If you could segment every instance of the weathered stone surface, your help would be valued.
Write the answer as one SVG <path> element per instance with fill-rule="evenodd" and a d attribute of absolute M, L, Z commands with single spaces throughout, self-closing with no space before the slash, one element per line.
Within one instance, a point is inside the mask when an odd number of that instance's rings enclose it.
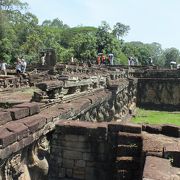
<path fill-rule="evenodd" d="M 16 108 L 28 108 L 29 110 L 29 115 L 31 116 L 35 114 L 38 114 L 40 112 L 40 108 L 38 103 L 30 102 L 32 103 L 24 103 L 13 106 Z"/>
<path fill-rule="evenodd" d="M 178 143 L 173 143 L 165 144 L 163 150 L 163 154 L 165 158 L 169 158 L 172 159 L 172 165 L 176 167 L 179 167 L 180 169 L 180 160 L 179 162 L 180 156 L 180 142 L 176 142 Z"/>
<path fill-rule="evenodd" d="M 75 166 L 78 167 L 86 167 L 86 161 L 82 160 L 76 160 L 75 162 Z"/>
<path fill-rule="evenodd" d="M 62 162 L 62 167 L 65 168 L 73 168 L 74 166 L 74 160 L 70 159 L 66 159 L 64 158 Z M 65 155 L 66 155 L 66 154 L 65 153 Z"/>
<path fill-rule="evenodd" d="M 0 146 L 1 148 L 5 147 L 10 144 L 16 141 L 16 135 L 4 127 L 0 127 Z"/>
<path fill-rule="evenodd" d="M 144 169 L 143 178 L 155 179 L 168 180 L 175 178 L 179 178 L 179 168 L 175 168 L 170 165 L 170 161 L 166 159 L 151 156 L 147 156 L 146 159 Z"/>
<path fill-rule="evenodd" d="M 3 125 L 12 120 L 12 118 L 10 112 L 0 112 L 0 126 Z"/>
<path fill-rule="evenodd" d="M 180 127 L 179 126 L 171 125 L 163 125 L 162 128 L 162 133 L 165 135 L 175 137 L 180 137 Z"/>
<path fill-rule="evenodd" d="M 141 133 L 142 129 L 142 126 L 137 124 L 127 123 L 123 124 L 125 123 L 120 123 L 117 122 L 113 123 L 109 123 L 108 126 L 109 131 L 117 132 L 119 131 L 123 132 L 136 133 Z"/>
<path fill-rule="evenodd" d="M 65 84 L 64 83 L 63 81 L 59 81 L 55 80 L 57 81 L 46 81 L 35 84 L 37 85 L 35 86 L 42 90 L 46 91 L 47 89 L 47 91 L 61 87 Z"/>
<path fill-rule="evenodd" d="M 78 121 L 59 121 L 56 125 L 57 131 L 62 133 L 63 134 L 81 135 L 94 136 L 97 138 L 105 138 L 107 133 L 107 124 L 99 123 L 82 122 Z"/>
<path fill-rule="evenodd" d="M 16 120 L 29 116 L 29 109 L 27 108 L 10 108 L 12 109 L 7 109 L 7 111 L 11 113 L 11 116 L 13 120 Z"/>
<path fill-rule="evenodd" d="M 13 122 L 15 121 L 11 122 L 5 126 L 7 129 L 15 134 L 17 138 L 17 140 L 21 140 L 23 138 L 28 136 L 29 130 L 27 126 L 26 127 L 23 123 Z"/>
<path fill-rule="evenodd" d="M 162 131 L 162 126 L 158 125 L 144 125 L 144 131 L 149 132 L 147 133 L 160 134 Z"/>
<path fill-rule="evenodd" d="M 76 160 L 84 158 L 83 157 L 83 153 L 81 152 L 66 150 L 64 150 L 63 153 L 63 157 L 66 159 L 72 159 Z"/>
<path fill-rule="evenodd" d="M 177 78 L 169 78 L 171 79 L 166 78 L 162 78 L 156 77 L 158 78 L 144 78 L 138 79 L 137 102 L 138 106 L 150 109 L 170 110 L 174 110 L 178 111 L 180 108 L 180 95 L 179 91 L 180 87 L 179 79 Z"/>
<path fill-rule="evenodd" d="M 19 122 L 20 122 L 27 126 L 31 134 L 32 133 L 33 133 L 39 129 L 41 129 L 46 123 L 46 118 L 40 115 L 35 115 L 33 116 L 27 117 L 23 119 L 19 120 Z"/>
<path fill-rule="evenodd" d="M 73 178 L 81 179 L 85 179 L 85 169 L 81 167 L 79 168 L 80 167 L 75 167 L 73 171 Z"/>

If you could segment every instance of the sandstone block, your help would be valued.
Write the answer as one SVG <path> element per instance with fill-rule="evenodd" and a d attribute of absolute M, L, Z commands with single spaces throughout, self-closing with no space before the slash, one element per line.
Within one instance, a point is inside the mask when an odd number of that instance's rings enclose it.
<path fill-rule="evenodd" d="M 74 160 L 78 159 L 82 159 L 83 157 L 83 153 L 82 152 L 72 151 L 67 150 L 63 150 L 63 158 L 70 159 L 74 159 Z"/>
<path fill-rule="evenodd" d="M 41 129 L 46 123 L 46 118 L 42 116 L 38 115 L 34 115 L 34 116 L 27 117 L 20 120 L 18 121 L 20 122 L 27 126 L 29 129 L 30 133 L 33 133 L 39 129 Z"/>
<path fill-rule="evenodd" d="M 8 123 L 6 126 L 7 129 L 12 132 L 17 136 L 17 140 L 21 140 L 23 138 L 28 136 L 28 132 L 29 132 L 27 125 L 26 127 L 23 123 L 13 122 L 15 121 Z"/>
<path fill-rule="evenodd" d="M 151 133 L 156 134 L 160 134 L 162 130 L 162 127 L 157 125 L 145 125 L 145 131 Z"/>
<path fill-rule="evenodd" d="M 73 168 L 74 166 L 74 160 L 68 159 L 63 158 L 63 160 L 62 164 L 63 168 Z"/>
<path fill-rule="evenodd" d="M 11 116 L 13 120 L 16 120 L 29 116 L 29 109 L 27 108 L 10 108 L 12 109 L 7 109 L 7 111 L 11 113 Z"/>
<path fill-rule="evenodd" d="M 162 133 L 165 135 L 175 137 L 180 137 L 180 127 L 179 126 L 167 125 L 163 125 L 162 128 Z"/>
<path fill-rule="evenodd" d="M 16 135 L 15 134 L 11 132 L 7 129 L 5 127 L 1 127 L 0 130 L 0 147 L 2 148 L 8 146 L 10 144 L 11 144 L 17 140 L 16 137 Z"/>
<path fill-rule="evenodd" d="M 73 170 L 71 169 L 66 169 L 66 176 L 69 178 L 71 178 L 73 174 Z"/>
<path fill-rule="evenodd" d="M 120 123 L 110 123 L 108 126 L 108 130 L 111 132 L 117 132 L 119 131 L 131 133 L 137 133 L 137 134 L 141 133 L 142 129 L 142 126 L 140 125 L 129 123 L 124 124 Z"/>
<path fill-rule="evenodd" d="M 0 126 L 3 125 L 12 120 L 12 118 L 10 112 L 0 112 Z"/>
<path fill-rule="evenodd" d="M 76 178 L 80 180 L 83 179 L 85 179 L 85 168 L 81 168 L 75 167 L 73 170 L 73 178 Z"/>
<path fill-rule="evenodd" d="M 34 102 L 30 103 L 24 103 L 13 106 L 16 108 L 28 108 L 29 110 L 29 115 L 31 116 L 35 114 L 38 114 L 40 112 L 40 108 L 38 104 L 39 103 L 35 103 Z"/>
<path fill-rule="evenodd" d="M 83 160 L 76 160 L 75 162 L 75 166 L 78 167 L 85 167 L 86 166 L 86 162 Z"/>

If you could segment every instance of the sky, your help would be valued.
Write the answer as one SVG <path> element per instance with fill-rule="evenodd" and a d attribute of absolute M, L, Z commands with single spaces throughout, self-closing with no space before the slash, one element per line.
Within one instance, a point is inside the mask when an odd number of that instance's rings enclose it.
<path fill-rule="evenodd" d="M 131 29 L 128 34 L 124 39 L 126 42 L 133 41 L 140 41 L 144 43 L 148 43 L 157 42 L 161 44 L 163 49 L 174 47 L 180 50 L 180 0 L 22 0 L 29 4 L 29 11 L 34 14 L 38 17 L 40 23 L 47 19 L 50 20 L 57 18 L 61 20 L 66 24 L 72 27 L 80 25 L 87 26 L 93 26 L 98 27 L 102 21 L 106 21 L 112 28 L 118 21 L 126 25 L 129 25 Z"/>

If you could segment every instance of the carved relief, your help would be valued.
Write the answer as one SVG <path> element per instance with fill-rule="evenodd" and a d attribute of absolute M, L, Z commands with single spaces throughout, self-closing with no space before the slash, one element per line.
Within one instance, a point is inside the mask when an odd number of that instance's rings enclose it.
<path fill-rule="evenodd" d="M 25 162 L 24 156 L 22 151 L 20 152 L 15 155 L 14 155 L 8 159 L 4 165 L 3 169 L 2 170 L 3 174 L 2 172 L 2 180 L 31 180 L 31 179 L 27 166 Z"/>
<path fill-rule="evenodd" d="M 37 142 L 32 145 L 32 149 L 29 152 L 29 159 L 28 166 L 30 171 L 31 179 L 34 180 L 43 180 L 47 179 L 48 172 L 49 168 L 48 162 L 46 158 L 48 154 L 49 150 L 49 143 L 45 135 L 44 137 L 40 138 Z"/>
<path fill-rule="evenodd" d="M 12 155 L 12 156 L 3 162 L 1 162 L 0 169 L 0 180 L 46 180 L 47 178 L 49 166 L 46 158 L 49 150 L 49 143 L 47 140 L 45 136 L 44 136 L 34 143 L 31 148 L 25 148 L 17 153 Z"/>

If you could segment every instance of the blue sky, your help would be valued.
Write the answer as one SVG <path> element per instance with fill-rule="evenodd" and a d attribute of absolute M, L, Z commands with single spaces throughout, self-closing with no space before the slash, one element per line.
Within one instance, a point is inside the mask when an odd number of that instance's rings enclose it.
<path fill-rule="evenodd" d="M 29 11 L 36 15 L 41 23 L 46 19 L 51 19 L 58 18 L 70 26 L 85 25 L 98 27 L 104 19 L 106 21 L 110 24 L 111 28 L 116 22 L 120 22 L 124 24 L 129 25 L 131 29 L 128 35 L 124 38 L 126 42 L 127 41 L 141 41 L 147 43 L 157 42 L 161 44 L 163 48 L 167 48 L 174 47 L 180 50 L 180 0 L 22 0 L 29 4 Z"/>

